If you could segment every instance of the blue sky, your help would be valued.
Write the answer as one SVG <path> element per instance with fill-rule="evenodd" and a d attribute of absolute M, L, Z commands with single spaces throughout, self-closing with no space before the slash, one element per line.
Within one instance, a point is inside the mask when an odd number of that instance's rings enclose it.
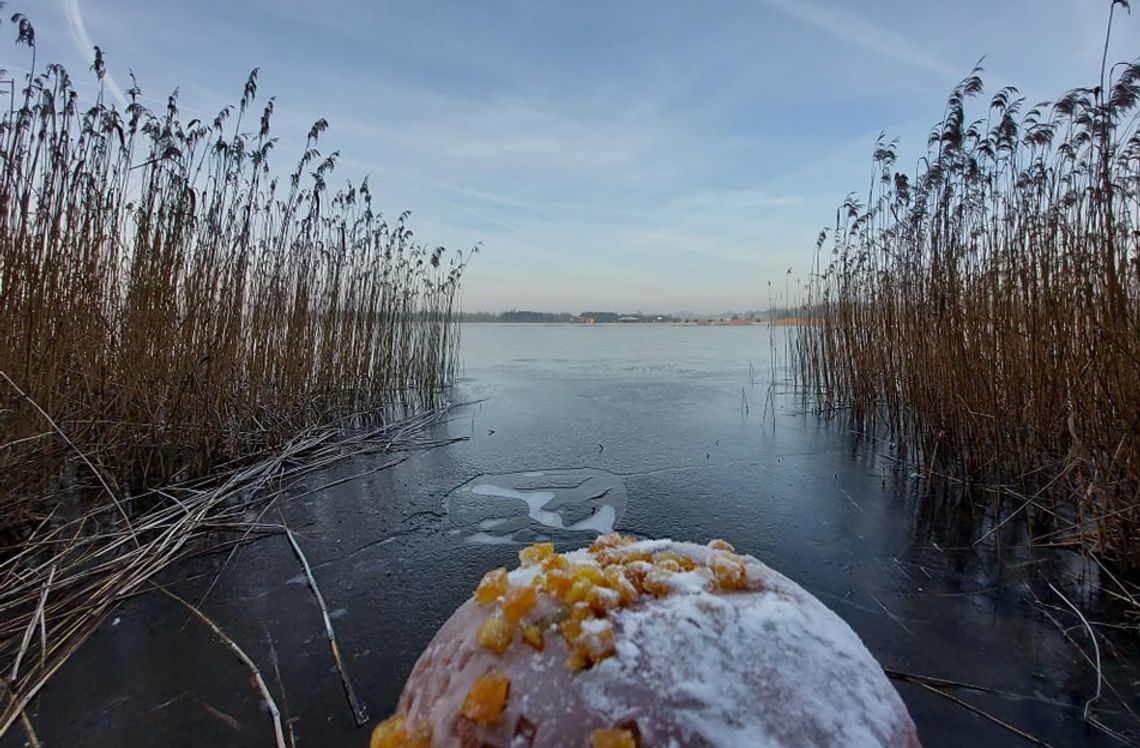
<path fill-rule="evenodd" d="M 409 208 L 420 241 L 463 249 L 482 242 L 466 280 L 463 303 L 467 311 L 511 309 L 717 312 L 758 308 L 781 302 L 789 267 L 792 285 L 805 279 L 816 236 L 848 191 L 867 191 L 871 149 L 880 130 L 900 137 L 900 166 L 911 170 L 949 90 L 985 54 L 987 92 L 1015 83 L 1032 103 L 1095 82 L 1109 0 L 879 1 L 799 0 L 607 2 L 286 0 L 10 0 L 4 13 L 25 12 L 36 24 L 39 60 L 61 62 L 92 92 L 89 45 L 100 45 L 121 88 L 133 68 L 152 107 L 179 85 L 183 112 L 209 114 L 237 100 L 249 69 L 261 67 L 259 98 L 277 97 L 278 167 L 291 166 L 312 120 L 321 115 L 331 122 L 321 149 L 340 151 L 339 180 L 371 175 L 380 207 L 390 216 Z M 1109 60 L 1132 59 L 1140 49 L 1140 19 L 1119 13 Z M 1 43 L 0 67 L 17 72 L 29 65 L 26 50 Z"/>

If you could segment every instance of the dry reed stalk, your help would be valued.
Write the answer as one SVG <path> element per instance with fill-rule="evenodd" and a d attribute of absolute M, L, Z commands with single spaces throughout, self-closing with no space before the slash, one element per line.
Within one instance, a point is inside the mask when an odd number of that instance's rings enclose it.
<path fill-rule="evenodd" d="M 273 720 L 274 734 L 277 748 L 287 748 L 282 727 L 280 712 L 259 669 L 253 661 L 236 642 L 222 631 L 216 624 L 197 608 L 176 594 L 156 584 L 156 589 L 170 597 L 182 605 L 212 631 L 214 635 L 228 647 L 250 672 L 255 684 L 261 695 Z"/>
<path fill-rule="evenodd" d="M 392 419 L 436 406 L 454 374 L 458 339 L 454 304 L 467 257 L 417 243 L 404 214 L 389 222 L 376 212 L 367 180 L 335 192 L 329 187 L 338 153 L 323 154 L 318 146 L 329 123 L 320 118 L 309 131 L 297 167 L 285 175 L 271 169 L 273 100 L 256 112 L 257 70 L 250 75 L 237 106 L 223 108 L 213 120 L 181 119 L 176 93 L 158 112 L 142 106 L 137 84 L 131 86 L 125 112 L 106 105 L 102 93 L 82 106 L 68 73 L 59 65 L 36 66 L 34 27 L 19 15 L 17 43 L 29 47 L 33 59 L 17 108 L 0 119 L 0 369 L 14 392 L 0 394 L 0 541 L 27 533 L 67 493 L 92 478 L 132 516 L 146 487 L 192 478 L 280 447 L 308 427 L 333 422 L 345 414 L 382 412 Z M 104 54 L 97 50 L 93 70 L 101 87 L 105 72 Z"/>
<path fill-rule="evenodd" d="M 318 587 L 310 565 L 294 535 L 287 525 L 283 513 L 279 512 L 283 529 L 295 555 L 301 563 L 310 588 L 319 607 L 322 616 L 331 654 L 338 672 L 347 699 L 355 721 L 359 728 L 368 723 L 367 710 L 359 703 L 343 662 L 331 620 L 323 596 Z"/>
<path fill-rule="evenodd" d="M 295 719 L 290 716 L 290 712 L 287 695 L 284 684 L 279 665 L 279 660 L 275 646 L 268 630 L 263 627 L 269 647 L 269 658 L 274 670 L 275 678 L 282 697 L 282 705 L 285 719 L 284 724 L 288 731 L 289 744 L 290 748 L 296 748 L 296 735 L 293 726 Z"/>
<path fill-rule="evenodd" d="M 6 583 L 0 587 L 0 658 L 5 674 L 14 673 L 0 705 L 0 736 L 4 735 L 39 691 L 123 599 L 151 591 L 156 575 L 187 558 L 219 547 L 213 539 L 220 531 L 236 536 L 221 543 L 234 545 L 231 554 L 252 537 L 283 528 L 246 518 L 247 510 L 260 506 L 263 512 L 294 482 L 315 471 L 376 445 L 393 450 L 429 448 L 438 442 L 417 438 L 416 432 L 442 420 L 446 411 L 426 413 L 354 436 L 336 438 L 335 432 L 309 433 L 296 438 L 281 453 L 217 476 L 213 487 L 198 481 L 154 490 L 152 495 L 171 497 L 135 517 L 134 525 L 138 546 L 117 522 L 113 506 L 94 506 L 82 516 L 55 526 L 43 524 L 0 565 L 0 574 Z"/>
<path fill-rule="evenodd" d="M 137 543 L 129 517 L 123 508 L 115 492 L 108 483 L 103 474 L 91 461 L 71 440 L 47 412 L 46 412 L 11 379 L 5 371 L 0 370 L 0 375 L 12 389 L 40 415 L 46 420 L 53 430 L 82 461 L 90 470 L 104 490 L 105 494 L 111 501 L 121 516 L 129 532 Z M 23 440 L 18 439 L 8 444 L 16 444 Z"/>
<path fill-rule="evenodd" d="M 968 690 L 1018 701 L 1033 702 L 1061 708 L 1072 709 L 1071 705 L 1061 701 L 1007 691 L 955 680 L 901 671 L 889 668 L 883 668 L 889 678 L 905 682 L 922 683 L 941 689 L 955 689 Z"/>
<path fill-rule="evenodd" d="M 1135 722 L 1140 722 L 1140 716 L 1132 706 L 1132 690 L 1120 690 L 1103 674 L 1099 652 L 1099 646 L 1096 642 L 1094 631 L 1085 618 L 1053 585 L 1049 584 L 1053 592 L 1066 602 L 1066 609 L 1048 605 L 1042 601 L 1031 587 L 1029 589 L 1039 610 L 1044 614 L 1081 657 L 1095 672 L 1097 679 L 1097 686 L 1095 695 L 1087 701 L 1082 712 L 1086 722 L 1107 734 L 1115 736 L 1117 733 L 1090 712 L 1090 705 L 1102 697 L 1102 686 L 1115 700 L 1112 705 L 1119 709 L 1122 714 L 1126 714 Z M 1076 613 L 1087 633 L 1093 638 L 1096 648 L 1096 658 L 1090 657 L 1071 635 L 1069 630 L 1050 612 L 1050 608 L 1056 611 L 1068 610 Z"/>
<path fill-rule="evenodd" d="M 1049 588 L 1075 613 L 1085 628 L 1094 647 L 1096 676 L 1097 682 L 1095 694 L 1086 701 L 1083 711 L 1083 717 L 1087 722 L 1090 717 L 1089 711 L 1092 705 L 1101 698 L 1102 686 L 1104 680 L 1102 668 L 1100 648 L 1096 635 L 1083 613 L 1065 596 L 1052 583 L 1048 583 Z"/>
<path fill-rule="evenodd" d="M 29 744 L 33 748 L 40 748 L 42 744 L 25 710 L 20 713 L 20 720 Z"/>
<path fill-rule="evenodd" d="M 942 697 L 996 725 L 1006 731 L 1036 745 L 1052 748 L 1051 744 L 1029 733 L 942 689 L 923 680 L 911 680 L 911 682 L 926 690 Z"/>
<path fill-rule="evenodd" d="M 796 331 L 796 380 L 821 413 L 843 408 L 857 430 L 891 437 L 901 456 L 930 477 L 945 474 L 970 484 L 997 485 L 1035 499 L 1018 507 L 1018 514 L 1037 532 L 1076 518 L 1066 533 L 1089 550 L 1126 567 L 1140 567 L 1140 63 L 1129 62 L 1107 69 L 1101 86 L 1075 89 L 1054 102 L 1028 106 L 1012 86 L 994 93 L 986 110 L 972 115 L 969 102 L 983 92 L 979 68 L 951 91 L 943 120 L 931 130 L 927 151 L 913 176 L 896 170 L 896 143 L 880 138 L 874 150 L 872 180 L 865 201 L 851 194 L 837 213 L 834 230 L 820 234 L 805 313 L 817 322 Z"/>

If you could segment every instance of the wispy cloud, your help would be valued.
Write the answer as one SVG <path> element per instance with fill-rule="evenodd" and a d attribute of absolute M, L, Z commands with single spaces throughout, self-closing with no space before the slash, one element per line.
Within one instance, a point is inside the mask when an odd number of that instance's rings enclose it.
<path fill-rule="evenodd" d="M 595 113 L 580 103 L 576 111 L 561 111 L 538 102 L 530 102 L 508 95 L 472 97 L 412 90 L 405 87 L 373 83 L 371 98 L 356 100 L 363 111 L 377 98 L 389 104 L 383 118 L 347 120 L 337 125 L 341 130 L 409 151 L 484 169 L 490 163 L 499 171 L 506 167 L 539 173 L 551 170 L 580 171 L 622 169 L 644 160 L 647 151 L 659 144 L 660 123 L 640 123 L 635 127 L 614 123 L 620 112 Z M 601 109 L 603 105 L 590 103 L 589 108 Z"/>
<path fill-rule="evenodd" d="M 410 207 L 418 241 L 464 248 L 481 241 L 485 249 L 471 268 L 464 297 L 472 309 L 525 305 L 555 309 L 642 304 L 647 308 L 742 309 L 763 306 L 768 280 L 783 287 L 787 269 L 812 251 L 818 228 L 833 221 L 837 202 L 851 189 L 867 189 L 870 150 L 880 129 L 901 137 L 898 168 L 908 170 L 924 147 L 927 128 L 943 111 L 944 95 L 980 55 L 987 54 L 987 88 L 1016 82 L 1032 102 L 1090 82 L 1099 66 L 1105 12 L 1088 10 L 1091 0 L 960 0 L 952 5 L 900 0 L 728 0 L 711 6 L 643 0 L 542 3 L 508 0 L 384 3 L 371 0 L 329 0 L 317 7 L 307 0 L 53 0 L 37 12 L 42 51 L 77 71 L 90 64 L 97 39 L 120 78 L 133 66 L 145 91 L 159 95 L 178 86 L 183 114 L 205 117 L 231 101 L 249 69 L 260 66 L 262 96 L 277 95 L 273 132 L 282 138 L 273 163 L 285 170 L 298 157 L 311 122 L 323 115 L 332 125 L 319 144 L 322 152 L 341 151 L 337 181 L 371 176 L 376 207 L 389 215 Z M 1131 57 L 1140 37 L 1140 23 L 1119 15 L 1109 59 Z M 110 76 L 103 83 L 109 101 L 127 102 L 122 90 Z M 94 77 L 75 75 L 86 104 Z"/>
<path fill-rule="evenodd" d="M 698 191 L 685 195 L 680 201 L 683 206 L 695 208 L 741 209 L 745 210 L 752 209 L 785 208 L 800 204 L 803 200 L 802 196 L 787 194 L 773 194 L 765 190 L 748 188 L 746 189 L 711 189 Z"/>
<path fill-rule="evenodd" d="M 84 21 L 78 0 L 62 0 L 63 10 L 71 37 L 82 59 L 88 60 L 93 59 L 95 45 L 88 31 Z M 119 104 L 124 110 L 128 105 L 128 101 L 122 90 L 108 71 L 104 77 L 107 88 Z"/>
<path fill-rule="evenodd" d="M 950 78 L 962 76 L 963 71 L 932 55 L 925 49 L 904 37 L 867 22 L 855 13 L 834 5 L 828 5 L 810 0 L 765 0 L 767 5 L 839 40 L 867 51 Z"/>

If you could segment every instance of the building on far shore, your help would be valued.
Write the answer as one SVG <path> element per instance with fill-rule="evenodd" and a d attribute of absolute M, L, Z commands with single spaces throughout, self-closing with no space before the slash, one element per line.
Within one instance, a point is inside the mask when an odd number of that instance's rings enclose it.
<path fill-rule="evenodd" d="M 639 323 L 676 323 L 682 321 L 678 318 L 670 315 L 634 313 L 622 313 L 603 311 L 586 311 L 577 316 L 577 320 L 592 319 L 594 323 L 622 323 L 626 324 Z"/>

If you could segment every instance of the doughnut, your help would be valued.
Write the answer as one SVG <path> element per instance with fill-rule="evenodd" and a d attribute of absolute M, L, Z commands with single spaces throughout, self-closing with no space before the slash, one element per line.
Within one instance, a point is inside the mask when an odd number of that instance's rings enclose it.
<path fill-rule="evenodd" d="M 645 748 L 659 746 L 919 746 L 916 730 L 904 704 L 871 653 L 847 624 L 799 585 L 720 539 L 703 545 L 667 540 L 642 540 L 611 534 L 598 537 L 588 548 L 557 554 L 550 542 L 523 548 L 518 569 L 492 569 L 432 639 L 408 678 L 395 714 L 372 730 L 371 748 L 458 746 L 463 748 L 571 746 L 585 748 Z"/>

